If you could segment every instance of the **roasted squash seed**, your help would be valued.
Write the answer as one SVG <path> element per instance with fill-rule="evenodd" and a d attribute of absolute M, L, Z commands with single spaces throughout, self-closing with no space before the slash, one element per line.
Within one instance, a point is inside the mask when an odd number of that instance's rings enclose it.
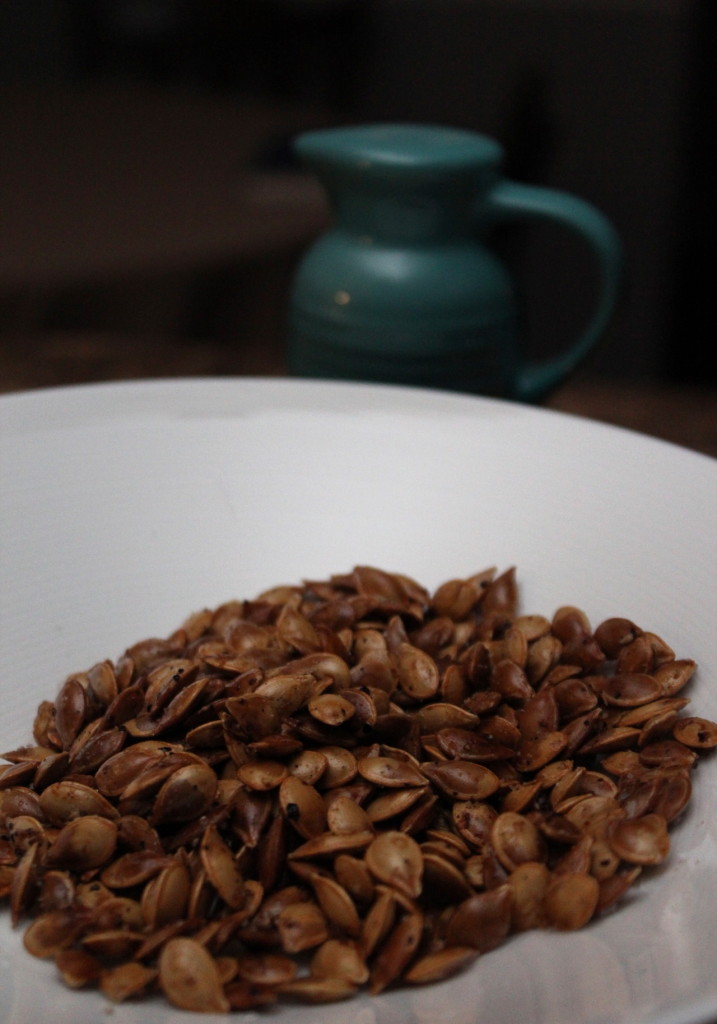
<path fill-rule="evenodd" d="M 33 722 L 33 742 L 5 753 L 0 772 L 0 898 L 8 901 L 13 925 L 29 917 L 23 944 L 31 955 L 54 960 L 62 982 L 75 989 L 97 987 L 112 1003 L 161 993 L 171 1005 L 191 1011 L 224 1013 L 257 1009 L 281 999 L 323 1003 L 349 998 L 363 989 L 376 996 L 389 986 L 442 981 L 526 928 L 579 929 L 615 905 L 644 871 L 670 857 L 670 828 L 689 803 L 695 766 L 717 748 L 717 724 L 683 712 L 696 664 L 626 617 L 613 616 L 593 629 L 585 612 L 567 603 L 550 616 L 519 613 L 515 572 L 489 570 L 442 584 L 433 595 L 408 576 L 358 565 L 352 572 L 271 591 L 193 614 L 167 639 L 149 639 L 64 680 L 54 701 L 43 700 Z"/>

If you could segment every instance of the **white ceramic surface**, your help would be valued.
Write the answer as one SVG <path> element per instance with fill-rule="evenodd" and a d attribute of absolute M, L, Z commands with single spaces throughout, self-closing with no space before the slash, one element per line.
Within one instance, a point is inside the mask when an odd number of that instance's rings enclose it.
<path fill-rule="evenodd" d="M 407 573 L 429 586 L 489 566 L 517 566 L 524 610 L 549 614 L 565 602 L 584 607 L 594 624 L 610 614 L 624 615 L 664 636 L 681 656 L 695 657 L 700 667 L 689 688 L 692 712 L 717 719 L 717 462 L 667 444 L 581 419 L 496 401 L 389 387 L 248 379 L 181 381 L 92 386 L 23 393 L 0 398 L 0 750 L 28 741 L 37 702 L 55 694 L 66 673 L 116 655 L 139 638 L 170 633 L 190 611 L 278 584 L 344 571 L 361 562 Z M 283 1006 L 266 1014 L 245 1014 L 241 1019 L 313 1024 L 515 1024 L 696 1024 L 717 1019 L 717 757 L 699 765 L 690 812 L 674 830 L 671 860 L 638 886 L 619 910 L 575 934 L 531 933 L 514 938 L 451 982 L 323 1007 Z M 0 1024 L 30 1024 L 51 1015 L 55 1024 L 83 1024 L 114 1019 L 127 1024 L 177 1024 L 192 1018 L 156 1002 L 111 1006 L 95 994 L 68 991 L 56 980 L 54 967 L 26 955 L 4 909 L 0 914 Z"/>

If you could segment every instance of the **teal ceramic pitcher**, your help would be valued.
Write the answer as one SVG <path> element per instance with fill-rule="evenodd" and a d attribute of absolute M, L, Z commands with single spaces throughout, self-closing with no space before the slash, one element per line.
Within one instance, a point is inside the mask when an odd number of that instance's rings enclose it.
<path fill-rule="evenodd" d="M 331 228 L 311 246 L 299 264 L 292 292 L 289 319 L 288 356 L 291 372 L 303 376 L 421 385 L 504 397 L 529 402 L 540 401 L 573 371 L 601 337 L 613 312 L 621 276 L 621 246 L 612 225 L 594 207 L 570 194 L 507 180 L 502 174 L 503 150 L 495 140 L 469 131 L 427 125 L 381 124 L 319 130 L 298 136 L 294 150 L 324 185 L 334 214 Z M 560 354 L 538 362 L 524 358 L 515 283 L 508 269 L 485 244 L 484 238 L 494 223 L 532 217 L 559 222 L 583 238 L 590 248 L 599 285 L 597 301 L 582 335 Z"/>

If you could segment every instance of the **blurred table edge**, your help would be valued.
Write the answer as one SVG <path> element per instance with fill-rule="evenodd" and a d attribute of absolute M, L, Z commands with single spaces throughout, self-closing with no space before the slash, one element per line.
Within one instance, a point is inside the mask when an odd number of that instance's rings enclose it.
<path fill-rule="evenodd" d="M 712 457 L 717 459 L 717 391 L 712 388 L 652 381 L 625 381 L 594 377 L 584 373 L 579 373 L 550 397 L 546 404 L 547 408 L 588 418 L 648 435 Z"/>
<path fill-rule="evenodd" d="M 172 339 L 100 332 L 57 331 L 27 336 L 0 335 L 0 393 L 84 383 L 176 377 L 241 376 L 284 376 L 286 372 L 280 341 L 259 338 L 253 343 L 232 344 L 225 339 Z M 581 370 L 546 401 L 546 408 L 637 431 L 717 459 L 717 392 L 713 389 L 664 383 L 624 381 L 595 377 Z"/>

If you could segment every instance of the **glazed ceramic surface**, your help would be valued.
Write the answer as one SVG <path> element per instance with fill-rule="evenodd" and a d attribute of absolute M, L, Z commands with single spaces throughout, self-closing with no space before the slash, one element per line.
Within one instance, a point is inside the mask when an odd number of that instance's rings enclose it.
<path fill-rule="evenodd" d="M 509 181 L 502 172 L 503 150 L 495 140 L 473 132 L 428 125 L 382 124 L 329 129 L 303 134 L 295 142 L 297 152 L 325 186 L 334 213 L 332 226 L 306 253 L 298 269 L 290 304 L 289 361 L 298 375 L 425 385 L 531 401 L 540 400 L 570 374 L 601 338 L 613 311 L 621 275 L 621 247 L 612 225 L 593 206 L 565 192 Z M 577 261 L 576 273 L 588 274 L 596 283 L 596 300 L 579 337 L 566 341 L 561 354 L 537 361 L 527 359 L 517 284 L 490 244 L 490 229 L 497 224 L 523 220 L 553 221 L 577 235 L 593 260 Z M 560 309 L 555 310 L 555 325 L 560 325 Z"/>

